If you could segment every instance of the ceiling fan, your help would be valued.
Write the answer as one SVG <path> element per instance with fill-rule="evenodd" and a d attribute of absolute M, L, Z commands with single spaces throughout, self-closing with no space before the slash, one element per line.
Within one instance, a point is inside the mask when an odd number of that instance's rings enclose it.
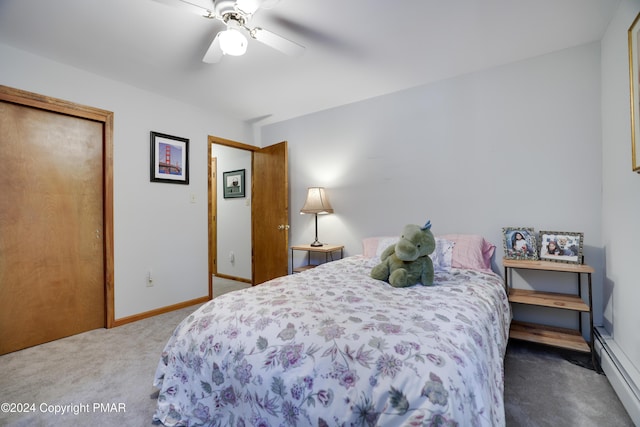
<path fill-rule="evenodd" d="M 206 63 L 218 63 L 224 55 L 239 56 L 245 54 L 247 47 L 247 40 L 243 33 L 247 33 L 252 38 L 268 46 L 288 55 L 297 56 L 303 54 L 305 47 L 272 32 L 259 27 L 250 27 L 249 22 L 256 11 L 260 8 L 266 9 L 272 7 L 279 0 L 156 0 L 156 1 L 189 10 L 209 19 L 216 19 L 226 24 L 226 29 L 217 33 L 202 60 Z"/>

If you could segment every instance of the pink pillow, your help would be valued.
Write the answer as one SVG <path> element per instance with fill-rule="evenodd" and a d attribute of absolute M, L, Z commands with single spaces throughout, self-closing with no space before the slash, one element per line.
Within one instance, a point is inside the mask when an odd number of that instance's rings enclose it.
<path fill-rule="evenodd" d="M 453 249 L 452 262 L 451 266 L 454 268 L 460 268 L 482 270 L 486 270 L 491 271 L 491 259 L 496 247 L 481 236 L 468 234 L 447 234 L 439 237 L 456 243 Z"/>
<path fill-rule="evenodd" d="M 369 237 L 362 240 L 363 248 L 363 253 L 364 257 L 371 258 L 375 256 L 379 238 L 377 237 Z"/>

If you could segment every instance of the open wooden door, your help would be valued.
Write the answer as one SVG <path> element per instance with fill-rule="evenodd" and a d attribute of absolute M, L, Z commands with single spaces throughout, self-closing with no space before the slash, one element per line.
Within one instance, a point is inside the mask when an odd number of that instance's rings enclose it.
<path fill-rule="evenodd" d="M 217 196 L 215 192 L 217 176 L 217 167 L 212 158 L 212 145 L 215 144 L 252 152 L 252 180 L 251 189 L 252 209 L 251 214 L 252 244 L 252 284 L 256 285 L 273 278 L 288 274 L 288 202 L 289 198 L 288 179 L 288 149 L 286 141 L 263 148 L 217 137 L 209 136 L 209 234 L 209 289 L 212 296 L 212 275 L 217 271 L 216 262 L 216 230 L 219 225 L 217 221 L 216 204 Z"/>
<path fill-rule="evenodd" d="M 288 237 L 289 233 L 288 188 L 288 169 L 287 142 L 285 141 L 253 152 L 252 210 L 253 284 L 257 285 L 270 279 L 288 274 Z"/>

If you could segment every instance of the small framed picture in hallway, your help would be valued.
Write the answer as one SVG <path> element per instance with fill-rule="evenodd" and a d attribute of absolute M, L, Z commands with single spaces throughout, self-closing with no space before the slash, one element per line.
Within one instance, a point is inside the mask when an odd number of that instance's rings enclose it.
<path fill-rule="evenodd" d="M 240 198 L 245 197 L 245 168 L 244 169 L 226 172 L 223 173 L 223 178 L 224 198 Z"/>

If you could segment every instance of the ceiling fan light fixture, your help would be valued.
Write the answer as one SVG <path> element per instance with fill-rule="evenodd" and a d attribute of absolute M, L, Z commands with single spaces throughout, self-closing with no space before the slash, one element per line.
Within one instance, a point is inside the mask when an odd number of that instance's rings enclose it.
<path fill-rule="evenodd" d="M 237 30 L 232 28 L 228 28 L 227 30 L 220 33 L 219 35 L 220 47 L 225 55 L 238 56 L 244 55 L 247 49 L 247 40 L 245 36 Z"/>

